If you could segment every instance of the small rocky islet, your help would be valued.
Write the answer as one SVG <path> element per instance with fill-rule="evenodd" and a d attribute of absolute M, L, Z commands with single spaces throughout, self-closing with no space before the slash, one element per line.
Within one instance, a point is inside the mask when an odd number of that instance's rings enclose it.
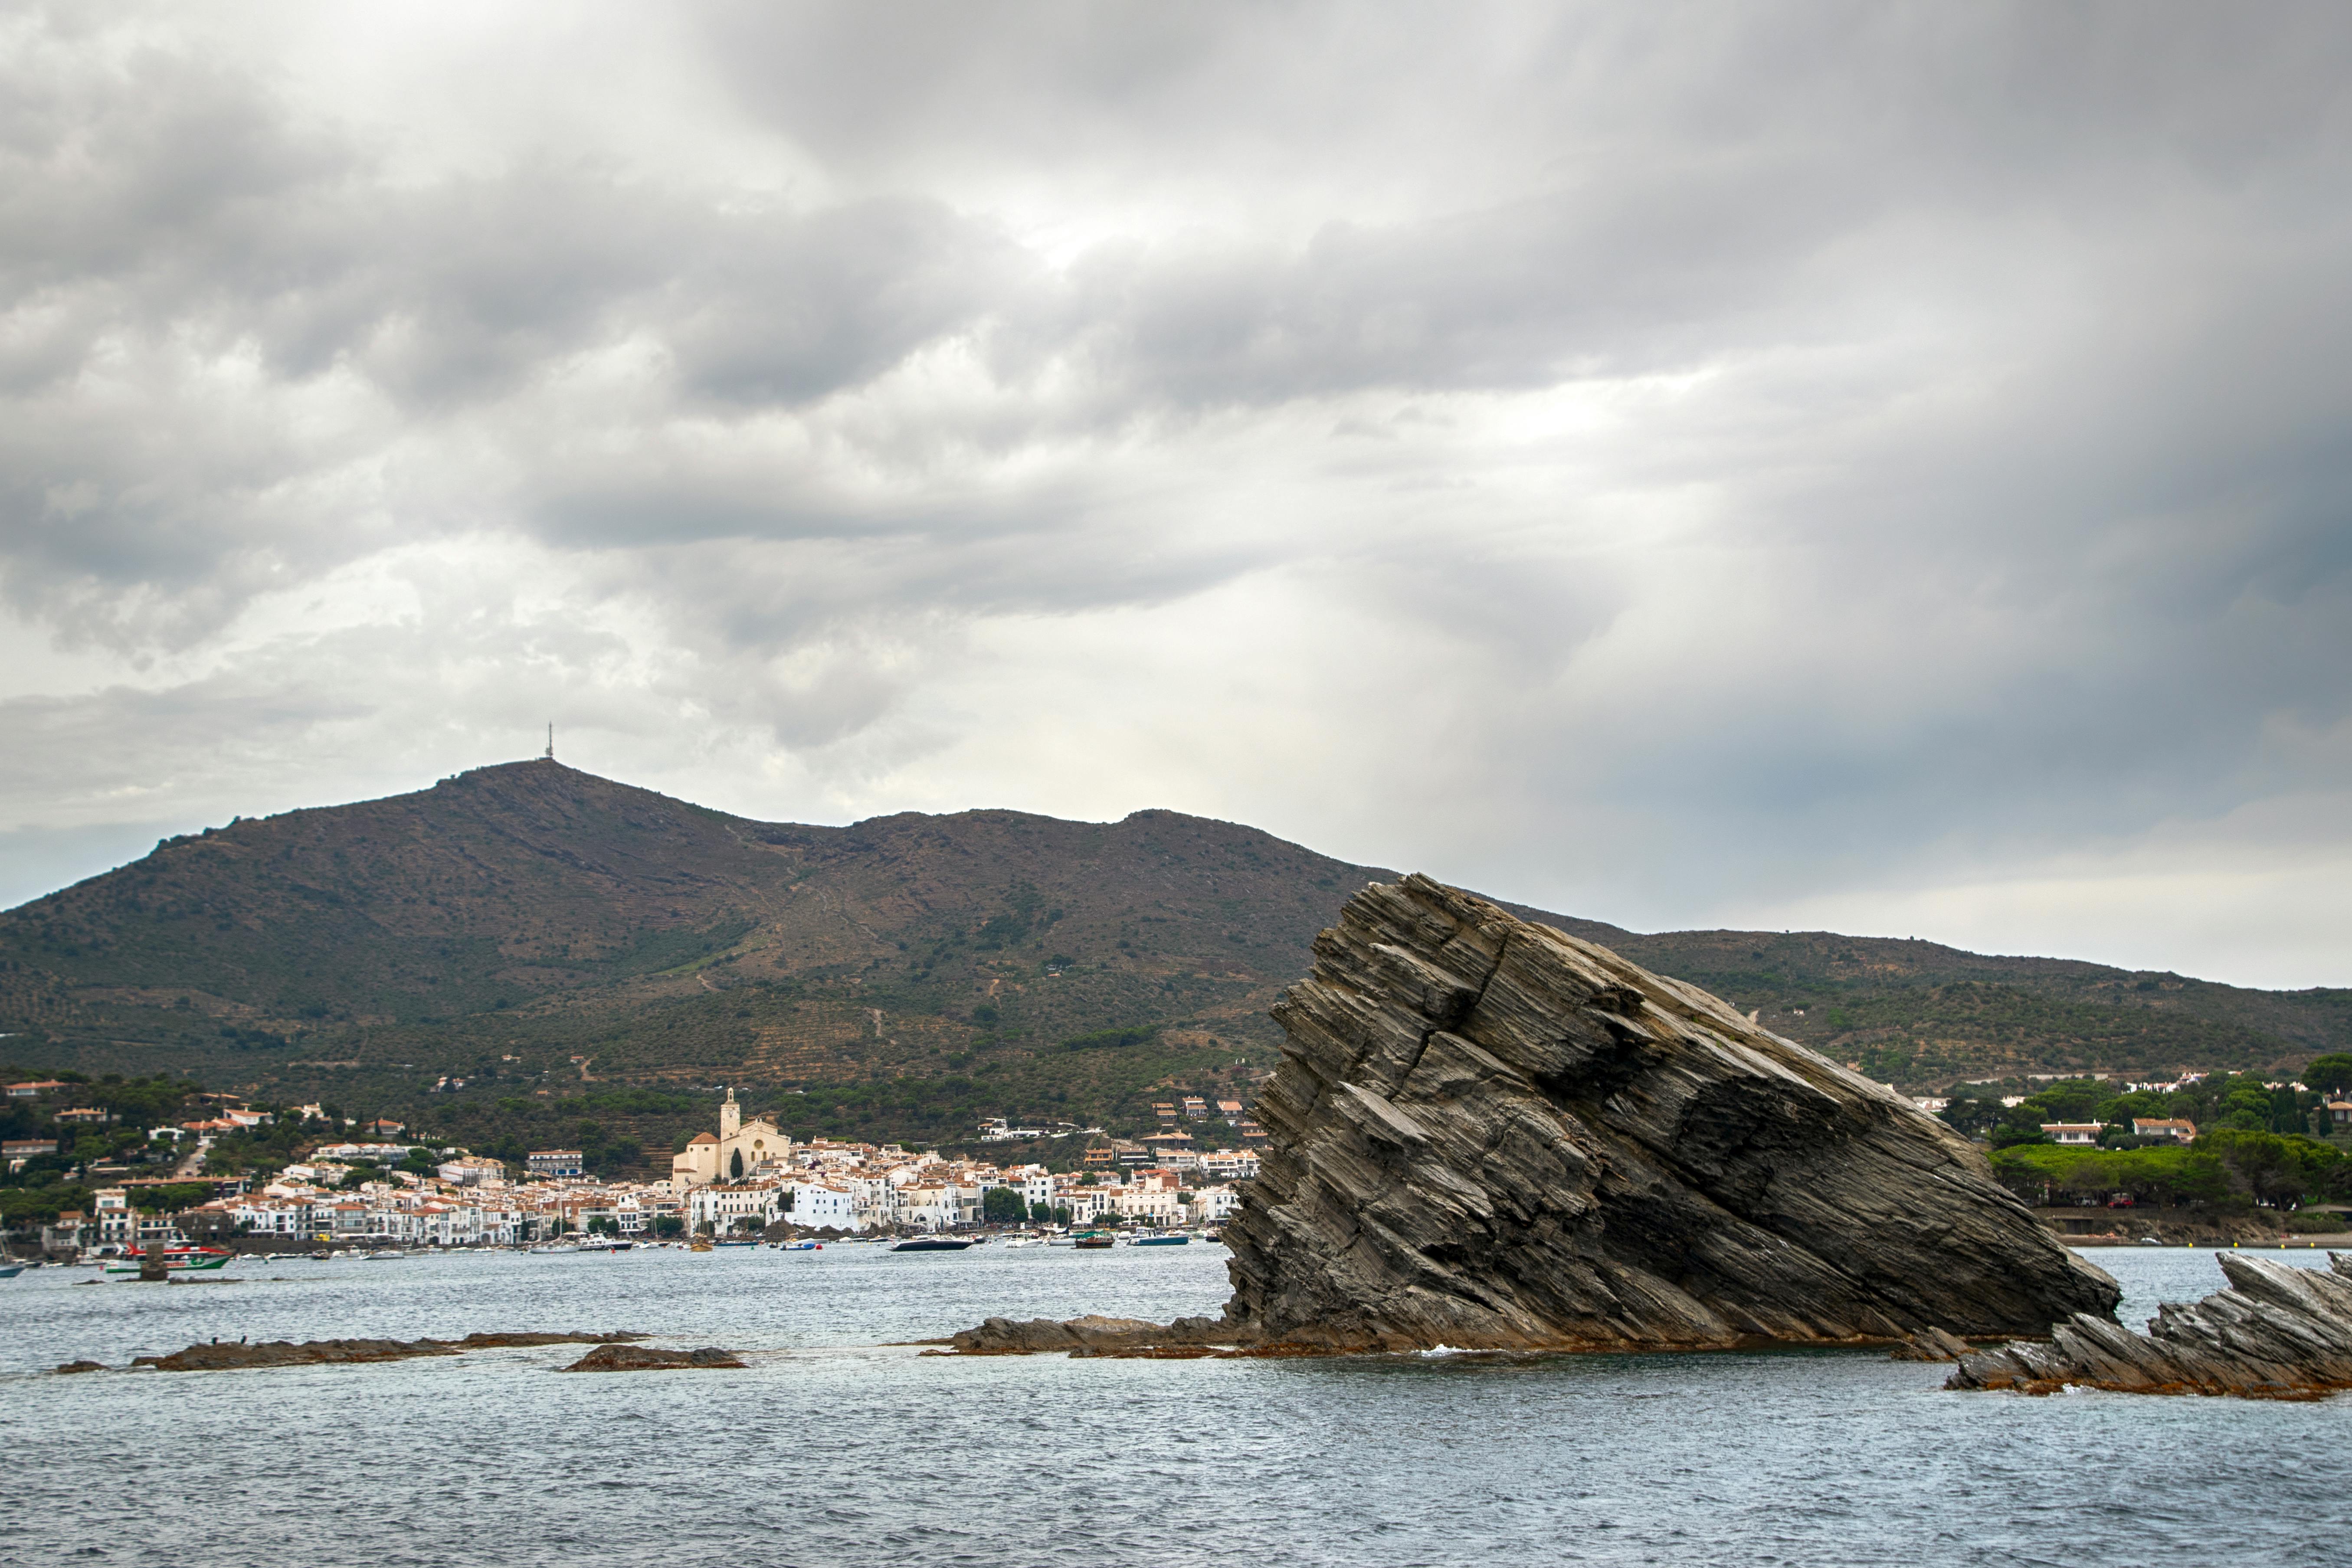
<path fill-rule="evenodd" d="M 164 1356 L 133 1356 L 131 1365 L 167 1373 L 233 1370 L 249 1368 L 383 1363 L 425 1357 L 451 1356 L 473 1350 L 529 1347 L 570 1343 L 594 1345 L 604 1351 L 637 1349 L 635 1342 L 649 1336 L 625 1331 L 601 1332 L 572 1331 L 478 1331 L 455 1340 L 423 1338 L 406 1342 L 386 1338 L 343 1338 L 302 1342 L 214 1341 L 194 1344 Z M 62 1374 L 111 1370 L 103 1363 L 82 1359 L 55 1369 Z"/>

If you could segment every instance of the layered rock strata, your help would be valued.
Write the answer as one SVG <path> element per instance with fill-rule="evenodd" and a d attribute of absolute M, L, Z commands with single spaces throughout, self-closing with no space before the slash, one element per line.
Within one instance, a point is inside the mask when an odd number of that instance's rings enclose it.
<path fill-rule="evenodd" d="M 1417 875 L 1361 890 L 1316 943 L 1316 968 L 1273 1009 L 1286 1036 L 1285 1059 L 1256 1107 L 1273 1145 L 1223 1237 L 1234 1251 L 1227 1334 L 1271 1349 L 1654 1349 L 2032 1335 L 2078 1314 L 2110 1315 L 2120 1294 L 2111 1279 L 2071 1254 L 1996 1182 L 1972 1145 L 1898 1096 L 1759 1027 L 1717 998 Z"/>
<path fill-rule="evenodd" d="M 2330 1272 L 2226 1252 L 2217 1255 L 2230 1287 L 2194 1304 L 2162 1306 L 2143 1337 L 2098 1318 L 2079 1315 L 2058 1328 L 2048 1343 L 2010 1345 L 1964 1355 L 1946 1386 L 1957 1389 L 2011 1389 L 2043 1394 L 2071 1384 L 2123 1392 L 2283 1398 L 2314 1397 L 2352 1386 L 2352 1261 L 2341 1253 L 2329 1254 Z"/>

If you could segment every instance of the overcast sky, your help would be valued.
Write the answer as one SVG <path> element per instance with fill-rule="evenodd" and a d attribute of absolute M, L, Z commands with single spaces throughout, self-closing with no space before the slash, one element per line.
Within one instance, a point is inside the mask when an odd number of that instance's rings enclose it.
<path fill-rule="evenodd" d="M 403 790 L 556 742 L 569 763 L 756 817 L 825 822 L 988 805 L 1096 819 L 1166 805 L 1633 928 L 1824 927 L 2290 985 L 2352 984 L 2352 14 L 2339 5 L 98 5 L 78 2 L 0 21 L 0 900 L 28 899 L 202 824 Z"/>

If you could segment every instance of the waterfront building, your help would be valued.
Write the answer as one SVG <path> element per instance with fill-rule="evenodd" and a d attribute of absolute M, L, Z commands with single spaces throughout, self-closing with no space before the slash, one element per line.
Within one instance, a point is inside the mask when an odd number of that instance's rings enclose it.
<path fill-rule="evenodd" d="M 688 1196 L 689 1229 L 698 1234 L 706 1227 L 721 1236 L 740 1230 L 744 1220 L 754 1221 L 752 1228 L 763 1229 L 776 1222 L 782 1208 L 782 1193 L 774 1183 L 740 1184 L 714 1184 L 697 1186 Z"/>
<path fill-rule="evenodd" d="M 783 1186 L 783 1217 L 795 1226 L 854 1231 L 866 1229 L 866 1220 L 859 1212 L 856 1196 L 846 1185 L 830 1182 L 794 1180 Z"/>
<path fill-rule="evenodd" d="M 93 1214 L 99 1246 L 129 1247 L 134 1240 L 135 1215 L 129 1205 L 125 1189 L 119 1187 L 100 1188 L 93 1194 Z"/>
<path fill-rule="evenodd" d="M 1202 1188 L 1193 1194 L 1191 1217 L 1197 1223 L 1211 1225 L 1222 1224 L 1239 1207 L 1240 1195 L 1229 1184 Z"/>

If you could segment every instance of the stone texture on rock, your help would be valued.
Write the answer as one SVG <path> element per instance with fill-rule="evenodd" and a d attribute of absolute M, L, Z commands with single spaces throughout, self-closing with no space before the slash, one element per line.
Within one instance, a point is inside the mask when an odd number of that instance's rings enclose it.
<path fill-rule="evenodd" d="M 1933 1363 L 1955 1362 L 1969 1353 L 1969 1348 L 1966 1342 L 1940 1329 L 1928 1329 L 1913 1335 L 1895 1347 L 1892 1356 L 1895 1360 Z"/>
<path fill-rule="evenodd" d="M 1233 1345 L 1237 1342 L 1231 1324 L 1221 1320 L 1199 1317 L 1179 1319 L 1165 1326 L 1144 1320 L 1089 1315 L 1062 1321 L 1036 1318 L 1021 1322 L 995 1316 L 976 1328 L 957 1333 L 950 1342 L 955 1354 L 1092 1353 L 1181 1348 L 1194 1349 Z"/>
<path fill-rule="evenodd" d="M 561 1371 L 577 1373 L 716 1368 L 742 1369 L 746 1364 L 731 1352 L 713 1347 L 704 1347 L 688 1352 L 637 1345 L 606 1344 Z"/>
<path fill-rule="evenodd" d="M 149 1365 L 161 1372 L 217 1371 L 256 1367 L 377 1363 L 422 1357 L 453 1355 L 467 1350 L 570 1343 L 614 1344 L 645 1337 L 636 1333 L 532 1332 L 474 1332 L 457 1342 L 426 1338 L 408 1342 L 388 1339 L 340 1339 L 308 1342 L 220 1342 L 194 1344 L 165 1356 L 134 1356 L 131 1365 Z"/>
<path fill-rule="evenodd" d="M 2352 1386 L 2352 1262 L 2342 1253 L 2329 1253 L 2330 1271 L 2300 1268 L 2280 1261 L 2223 1252 L 2217 1255 L 2230 1287 L 2190 1305 L 2163 1305 L 2142 1337 L 2096 1317 L 2078 1316 L 2058 1328 L 2048 1344 L 2014 1344 L 1965 1355 L 1946 1386 L 1957 1389 L 2011 1389 L 2043 1394 L 2070 1384 L 2131 1393 L 2222 1394 L 2273 1398 L 2313 1397 Z"/>
<path fill-rule="evenodd" d="M 1754 1025 L 1719 999 L 1424 877 L 1363 889 L 1316 943 L 1316 969 L 1276 1005 L 1286 1057 L 1256 1107 L 1272 1147 L 1223 1236 L 1233 1251 L 1229 1334 L 1298 1349 L 1662 1348 L 2036 1334 L 2077 1313 L 2110 1314 L 2121 1293 L 2104 1273 L 2074 1257 L 1996 1182 L 1974 1147 L 1898 1096 Z"/>

